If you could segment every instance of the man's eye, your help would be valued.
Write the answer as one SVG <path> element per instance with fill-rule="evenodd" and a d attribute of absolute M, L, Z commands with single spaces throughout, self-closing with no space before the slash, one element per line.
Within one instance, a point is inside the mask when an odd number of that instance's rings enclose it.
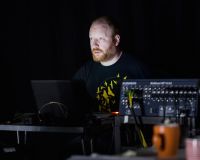
<path fill-rule="evenodd" d="M 101 37 L 99 40 L 101 41 L 105 41 L 105 39 Z"/>

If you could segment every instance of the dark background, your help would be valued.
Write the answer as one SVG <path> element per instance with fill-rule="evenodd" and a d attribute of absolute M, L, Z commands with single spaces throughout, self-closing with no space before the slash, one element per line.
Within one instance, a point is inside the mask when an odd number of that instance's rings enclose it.
<path fill-rule="evenodd" d="M 22 112 L 29 112 L 34 110 L 32 99 L 30 81 L 32 79 L 70 79 L 77 70 L 84 62 L 90 58 L 90 53 L 88 32 L 91 21 L 98 16 L 109 15 L 116 17 L 121 25 L 122 31 L 122 40 L 125 51 L 131 53 L 147 66 L 151 72 L 153 78 L 199 78 L 200 76 L 198 53 L 200 52 L 199 41 L 200 43 L 200 5 L 198 0 L 189 1 L 185 0 L 98 0 L 82 0 L 46 1 L 12 1 L 0 2 L 1 28 L 1 63 L 1 89 L 1 115 L 6 115 L 5 113 L 13 112 L 17 111 Z"/>

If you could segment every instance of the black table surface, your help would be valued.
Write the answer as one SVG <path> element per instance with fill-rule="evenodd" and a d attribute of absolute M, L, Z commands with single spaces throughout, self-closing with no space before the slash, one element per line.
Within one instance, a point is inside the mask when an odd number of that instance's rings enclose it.
<path fill-rule="evenodd" d="M 106 155 L 94 154 L 86 156 L 76 155 L 71 156 L 71 157 L 67 159 L 70 160 L 162 160 L 162 159 L 157 157 L 157 155 L 156 154 L 152 154 L 150 155 L 148 150 L 148 155 L 144 150 L 143 155 L 141 151 L 139 155 L 137 155 L 137 151 L 135 156 L 131 156 L 127 157 L 129 156 L 117 155 Z M 181 160 L 185 160 L 185 150 L 183 149 L 179 149 L 179 150 L 176 156 L 172 158 L 166 158 L 168 159 L 164 158 L 163 160 Z"/>

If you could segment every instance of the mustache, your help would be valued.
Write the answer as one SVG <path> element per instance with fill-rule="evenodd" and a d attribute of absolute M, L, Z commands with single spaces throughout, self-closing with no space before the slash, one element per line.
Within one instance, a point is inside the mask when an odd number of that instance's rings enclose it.
<path fill-rule="evenodd" d="M 95 51 L 99 52 L 103 52 L 104 51 L 98 48 L 94 48 L 93 47 L 92 52 L 97 52 Z"/>

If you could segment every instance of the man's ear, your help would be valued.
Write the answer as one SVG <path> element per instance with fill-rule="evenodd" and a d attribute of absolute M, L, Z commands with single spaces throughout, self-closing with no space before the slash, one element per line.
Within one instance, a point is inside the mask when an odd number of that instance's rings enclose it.
<path fill-rule="evenodd" d="M 121 35 L 117 34 L 114 36 L 115 46 L 118 46 L 120 42 L 120 36 Z"/>

